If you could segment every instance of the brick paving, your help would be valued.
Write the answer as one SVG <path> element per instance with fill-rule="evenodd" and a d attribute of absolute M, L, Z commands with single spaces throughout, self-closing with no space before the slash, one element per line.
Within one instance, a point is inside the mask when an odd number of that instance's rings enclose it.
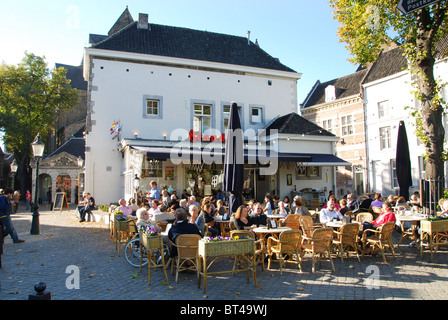
<path fill-rule="evenodd" d="M 397 255 L 394 260 L 390 254 L 387 255 L 388 263 L 383 263 L 380 256 L 364 256 L 359 263 L 355 257 L 348 260 L 333 259 L 336 271 L 332 273 L 329 262 L 324 261 L 316 267 L 316 273 L 311 273 L 311 259 L 305 255 L 302 274 L 293 266 L 288 266 L 281 276 L 277 264 L 273 263 L 272 270 L 261 271 L 261 266 L 257 267 L 258 286 L 247 282 L 245 273 L 217 275 L 208 279 L 207 294 L 203 293 L 202 285 L 198 290 L 196 274 L 185 272 L 180 274 L 178 285 L 174 281 L 174 275 L 168 274 L 170 282 L 166 284 L 162 271 L 153 271 L 151 285 L 147 285 L 147 266 L 140 272 L 125 261 L 123 254 L 118 257 L 114 242 L 109 239 L 108 225 L 95 222 L 79 223 L 73 211 L 51 212 L 45 205 L 40 210 L 41 235 L 30 235 L 31 213 L 21 210 L 12 216 L 13 223 L 21 238 L 27 242 L 20 244 L 13 244 L 10 237 L 5 238 L 4 253 L 2 257 L 3 266 L 0 270 L 0 300 L 27 300 L 29 295 L 34 293 L 34 284 L 40 281 L 44 281 L 54 300 L 182 300 L 201 302 L 219 300 L 231 301 L 264 300 L 338 300 L 442 300 L 448 298 L 448 249 L 442 247 L 434 256 L 434 261 L 431 261 L 429 251 L 420 259 L 419 250 L 408 246 L 409 240 L 405 239 L 396 251 Z M 74 275 L 69 266 L 76 266 L 79 271 L 79 288 L 68 289 L 66 284 L 75 283 L 69 279 Z M 396 244 L 400 235 L 398 231 L 393 231 Z M 229 262 L 222 261 L 222 267 L 230 266 Z"/>

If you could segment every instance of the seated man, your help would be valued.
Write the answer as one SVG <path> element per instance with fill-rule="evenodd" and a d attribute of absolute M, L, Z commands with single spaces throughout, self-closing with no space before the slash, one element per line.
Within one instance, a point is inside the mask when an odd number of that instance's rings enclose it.
<path fill-rule="evenodd" d="M 196 234 L 202 236 L 196 224 L 192 224 L 188 222 L 188 215 L 186 210 L 182 208 L 177 208 L 175 215 L 176 219 L 173 225 L 168 232 L 168 239 L 174 244 L 177 237 L 182 234 Z M 173 245 L 170 252 L 170 257 L 174 257 L 177 256 L 177 248 Z"/>
<path fill-rule="evenodd" d="M 95 206 L 95 201 L 93 197 L 92 197 L 90 193 L 86 193 L 86 197 L 85 198 L 82 202 L 83 202 L 84 206 L 78 206 L 78 210 L 80 219 L 79 222 L 84 222 L 86 214 L 88 214 L 88 218 L 90 221 L 90 215 Z"/>
<path fill-rule="evenodd" d="M 341 213 L 337 210 L 335 204 L 335 200 L 334 198 L 330 198 L 330 199 L 327 203 L 327 207 L 322 209 L 319 215 L 320 221 L 320 223 L 326 223 L 330 222 L 334 219 L 341 220 L 343 217 Z"/>

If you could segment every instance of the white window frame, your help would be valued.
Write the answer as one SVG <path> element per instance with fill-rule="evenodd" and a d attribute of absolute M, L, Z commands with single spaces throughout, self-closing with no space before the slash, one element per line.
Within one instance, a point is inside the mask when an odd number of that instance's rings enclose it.
<path fill-rule="evenodd" d="M 192 127 L 193 131 L 199 134 L 203 134 L 207 130 L 213 129 L 213 105 L 208 103 L 203 103 L 195 102 L 194 104 L 193 102 L 193 107 L 192 114 L 193 112 L 192 122 L 193 120 Z M 196 118 L 198 118 L 200 122 L 200 130 L 195 130 L 195 126 Z M 205 131 L 204 128 L 204 121 L 205 119 L 209 119 L 209 126 Z M 204 113 L 204 107 L 206 107 L 210 109 L 210 110 L 209 114 Z M 201 113 L 196 113 L 196 107 L 200 107 L 199 106 L 201 107 Z"/>
<path fill-rule="evenodd" d="M 380 150 L 389 149 L 391 148 L 391 127 L 389 126 L 385 126 L 387 127 L 380 127 L 379 130 L 379 136 Z M 384 135 L 387 134 L 386 136 Z"/>
<path fill-rule="evenodd" d="M 341 116 L 341 136 L 346 136 L 351 135 L 354 133 L 353 122 L 353 116 L 351 115 Z"/>
<path fill-rule="evenodd" d="M 264 107 L 260 106 L 251 106 L 249 112 L 250 112 L 249 114 L 250 124 L 264 124 Z M 259 115 L 258 113 L 257 119 L 254 119 L 253 111 L 255 110 L 258 110 Z"/>
<path fill-rule="evenodd" d="M 326 119 L 328 120 L 323 120 L 322 123 L 322 128 L 323 128 L 328 131 L 332 133 L 333 133 L 333 124 L 332 119 Z"/>
<path fill-rule="evenodd" d="M 384 118 L 389 116 L 389 101 L 387 100 L 379 102 L 378 103 L 378 117 L 379 119 Z"/>
<path fill-rule="evenodd" d="M 390 159 L 391 178 L 391 185 L 392 189 L 397 188 L 399 188 L 397 175 L 396 168 L 396 159 Z"/>

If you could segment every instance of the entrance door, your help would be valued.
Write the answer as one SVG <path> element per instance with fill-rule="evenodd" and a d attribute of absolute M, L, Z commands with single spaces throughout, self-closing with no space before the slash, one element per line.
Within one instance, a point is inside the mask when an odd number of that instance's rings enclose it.
<path fill-rule="evenodd" d="M 57 177 L 56 188 L 56 192 L 65 192 L 66 194 L 67 200 L 70 204 L 72 202 L 71 199 L 71 180 L 70 176 L 66 175 L 61 175 Z"/>

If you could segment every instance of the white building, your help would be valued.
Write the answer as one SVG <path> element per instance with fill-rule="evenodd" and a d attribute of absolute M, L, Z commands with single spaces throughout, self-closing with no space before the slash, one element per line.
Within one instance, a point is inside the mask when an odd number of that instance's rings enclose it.
<path fill-rule="evenodd" d="M 203 160 L 212 146 L 222 156 L 224 144 L 218 141 L 211 144 L 204 136 L 201 143 L 190 143 L 188 133 L 192 131 L 197 135 L 213 135 L 220 138 L 225 131 L 231 101 L 237 102 L 246 139 L 245 148 L 247 153 L 245 182 L 246 196 L 263 200 L 263 195 L 269 191 L 281 196 L 289 195 L 293 189 L 331 190 L 334 186 L 334 166 L 348 164 L 334 156 L 333 144 L 339 138 L 297 115 L 297 82 L 302 75 L 285 66 L 247 38 L 149 23 L 147 14 L 140 14 L 138 21 L 133 22 L 127 8 L 108 36 L 90 35 L 94 42 L 84 50 L 84 76 L 88 84 L 88 101 L 85 162 L 85 189 L 95 197 L 97 204 L 105 204 L 135 195 L 135 176 L 140 177 L 139 190 L 144 192 L 150 190 L 150 181 L 157 181 L 160 189 L 164 186 L 172 186 L 180 196 L 182 190 L 190 187 L 195 194 L 206 195 L 221 188 L 222 176 L 222 163 L 206 164 Z M 268 161 L 249 161 L 250 155 L 267 147 L 279 152 L 278 170 L 270 176 L 260 175 L 260 167 L 269 166 Z M 200 161 L 179 165 L 173 161 L 171 152 L 177 146 L 199 151 Z M 279 132 L 262 139 L 259 130 L 275 129 Z M 110 130 L 115 123 L 116 135 Z"/>
<path fill-rule="evenodd" d="M 390 194 L 398 195 L 399 187 L 396 178 L 396 167 L 395 163 L 397 138 L 400 120 L 405 122 L 410 152 L 413 185 L 410 190 L 410 195 L 415 190 L 419 190 L 419 180 L 424 179 L 425 163 L 425 148 L 416 137 L 415 130 L 416 119 L 410 116 L 410 110 L 406 110 L 406 107 L 414 107 L 417 103 L 412 95 L 411 76 L 408 70 L 406 61 L 402 54 L 401 48 L 396 48 L 389 51 L 383 52 L 376 63 L 372 67 L 363 83 L 366 126 L 366 147 L 368 151 L 370 190 L 380 192 L 386 197 Z M 435 70 L 435 76 L 447 82 L 448 78 L 448 69 L 447 58 L 436 61 Z M 445 101 L 448 96 L 445 89 Z"/>

